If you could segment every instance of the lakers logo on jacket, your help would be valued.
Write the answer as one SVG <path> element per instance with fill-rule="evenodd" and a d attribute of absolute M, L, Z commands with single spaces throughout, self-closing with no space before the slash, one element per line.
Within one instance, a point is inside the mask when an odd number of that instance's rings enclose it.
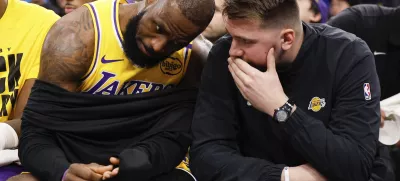
<path fill-rule="evenodd" d="M 324 98 L 314 97 L 313 97 L 310 102 L 309 105 L 308 110 L 312 110 L 313 112 L 317 112 L 321 110 L 324 106 L 325 108 L 326 103 Z"/>

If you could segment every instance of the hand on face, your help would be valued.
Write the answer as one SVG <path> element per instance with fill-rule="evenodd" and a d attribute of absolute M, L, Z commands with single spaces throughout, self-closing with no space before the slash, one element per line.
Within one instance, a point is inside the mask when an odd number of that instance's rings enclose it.
<path fill-rule="evenodd" d="M 274 110 L 284 105 L 288 99 L 284 92 L 277 73 L 276 69 L 274 53 L 274 49 L 272 47 L 267 54 L 267 71 L 262 72 L 255 68 L 251 66 L 246 62 L 239 58 L 228 58 L 228 67 L 238 88 L 245 99 L 254 107 L 260 111 L 264 112 L 272 117 L 274 113 Z"/>

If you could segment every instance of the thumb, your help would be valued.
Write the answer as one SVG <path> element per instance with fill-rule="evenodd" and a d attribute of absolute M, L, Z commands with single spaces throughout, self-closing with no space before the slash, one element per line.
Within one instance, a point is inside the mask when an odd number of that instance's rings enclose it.
<path fill-rule="evenodd" d="M 116 157 L 111 157 L 110 159 L 110 163 L 114 165 L 119 165 L 120 162 L 119 159 L 115 158 Z"/>
<path fill-rule="evenodd" d="M 271 48 L 268 53 L 267 56 L 267 70 L 266 72 L 276 71 L 275 57 L 274 54 L 274 48 Z"/>

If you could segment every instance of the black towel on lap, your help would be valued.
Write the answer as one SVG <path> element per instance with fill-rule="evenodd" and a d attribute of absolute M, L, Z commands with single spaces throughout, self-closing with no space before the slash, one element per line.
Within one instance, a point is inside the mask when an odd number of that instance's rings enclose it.
<path fill-rule="evenodd" d="M 118 155 L 121 160 L 119 176 L 130 177 L 134 176 L 135 180 L 146 180 L 170 171 L 183 159 L 191 140 L 190 133 L 190 128 L 197 92 L 197 88 L 174 88 L 147 93 L 119 96 L 105 96 L 80 93 L 71 93 L 57 86 L 37 80 L 33 88 L 22 118 L 22 135 L 20 143 L 20 157 L 23 165 L 35 175 L 44 180 L 57 179 L 71 163 L 89 163 L 94 162 L 99 164 L 108 165 L 110 156 Z M 65 158 L 52 152 L 53 146 L 63 152 Z M 32 158 L 34 157 L 42 157 L 45 152 L 48 158 Z M 39 162 L 42 168 L 34 168 Z"/>

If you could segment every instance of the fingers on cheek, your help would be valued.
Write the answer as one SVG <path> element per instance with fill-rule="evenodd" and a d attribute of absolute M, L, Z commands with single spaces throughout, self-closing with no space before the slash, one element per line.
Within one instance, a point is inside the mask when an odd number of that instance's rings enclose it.
<path fill-rule="evenodd" d="M 254 78 L 252 78 L 248 76 L 244 76 L 243 81 L 243 85 L 244 83 L 245 88 L 250 89 L 256 86 Z"/>

